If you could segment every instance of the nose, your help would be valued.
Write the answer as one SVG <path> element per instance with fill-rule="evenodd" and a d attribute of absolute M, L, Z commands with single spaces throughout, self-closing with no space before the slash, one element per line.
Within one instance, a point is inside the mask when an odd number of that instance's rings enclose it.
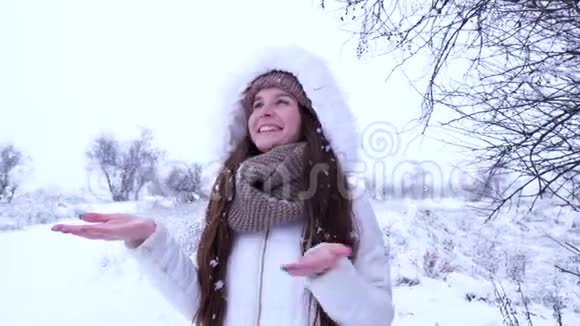
<path fill-rule="evenodd" d="M 260 116 L 264 117 L 269 117 L 273 115 L 273 106 L 269 104 L 264 104 L 260 111 Z"/>

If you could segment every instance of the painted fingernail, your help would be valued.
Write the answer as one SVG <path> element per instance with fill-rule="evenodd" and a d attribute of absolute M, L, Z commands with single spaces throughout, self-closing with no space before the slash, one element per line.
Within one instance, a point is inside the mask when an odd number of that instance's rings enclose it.
<path fill-rule="evenodd" d="M 290 271 L 289 270 L 289 268 L 288 267 L 283 265 L 282 267 L 281 265 L 281 270 L 285 271 L 286 272 Z"/>

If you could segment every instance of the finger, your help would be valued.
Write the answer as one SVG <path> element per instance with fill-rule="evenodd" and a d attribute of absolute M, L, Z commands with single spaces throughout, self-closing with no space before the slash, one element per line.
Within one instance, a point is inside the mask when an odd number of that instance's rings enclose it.
<path fill-rule="evenodd" d="M 53 231 L 55 231 L 65 233 L 69 233 L 81 227 L 80 225 L 72 225 L 60 224 L 56 224 L 50 229 Z"/>
<path fill-rule="evenodd" d="M 334 255 L 342 257 L 347 257 L 352 255 L 352 249 L 349 247 L 342 244 L 334 243 L 330 244 L 329 244 L 328 248 Z"/>
<path fill-rule="evenodd" d="M 329 267 L 332 263 L 332 257 L 316 256 L 318 257 L 304 257 L 296 262 L 284 265 L 283 264 L 283 269 L 289 272 L 292 271 L 310 270 L 317 271 L 321 271 Z"/>
<path fill-rule="evenodd" d="M 282 269 L 292 275 L 313 273 L 324 269 L 324 265 L 318 261 L 317 263 L 297 261 L 292 263 L 286 264 L 281 266 Z"/>
<path fill-rule="evenodd" d="M 112 218 L 111 214 L 91 213 L 81 213 L 80 216 L 81 219 L 87 222 L 98 223 L 103 223 L 108 221 Z"/>
<path fill-rule="evenodd" d="M 282 266 L 282 269 L 287 272 L 294 272 L 304 270 L 317 270 L 322 268 L 322 265 L 318 263 L 312 263 L 306 262 L 308 263 L 300 262 L 296 262 L 294 263 L 290 263 Z"/>
<path fill-rule="evenodd" d="M 105 228 L 103 228 L 97 225 L 60 225 L 57 227 L 57 231 L 67 234 L 70 234 L 90 239 L 97 239 L 110 240 L 114 239 L 112 232 Z"/>
<path fill-rule="evenodd" d="M 64 225 L 60 224 L 56 224 L 52 226 L 51 229 L 53 231 L 55 231 L 60 232 L 62 229 Z"/>
<path fill-rule="evenodd" d="M 335 263 L 331 262 L 325 262 L 319 261 L 317 265 L 313 265 L 308 262 L 304 263 L 300 262 L 284 265 L 283 264 L 282 269 L 292 276 L 311 276 L 319 274 L 335 267 Z"/>
<path fill-rule="evenodd" d="M 308 268 L 304 269 L 293 269 L 287 270 L 287 273 L 292 276 L 304 277 L 305 276 L 312 276 L 317 274 L 323 271 L 323 270 Z"/>

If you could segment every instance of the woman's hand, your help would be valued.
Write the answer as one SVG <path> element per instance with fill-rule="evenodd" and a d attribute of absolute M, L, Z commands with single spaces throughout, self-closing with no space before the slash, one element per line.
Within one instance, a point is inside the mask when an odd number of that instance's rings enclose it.
<path fill-rule="evenodd" d="M 156 227 L 155 223 L 151 220 L 141 218 L 127 214 L 112 214 L 84 213 L 79 217 L 86 222 L 96 223 L 97 224 L 79 225 L 56 224 L 50 229 L 53 231 L 71 234 L 89 239 L 112 240 L 120 240 L 125 241 L 128 246 L 134 248 L 138 246 L 150 236 L 154 232 Z"/>
<path fill-rule="evenodd" d="M 283 265 L 281 268 L 293 276 L 315 276 L 335 267 L 339 259 L 350 256 L 352 252 L 351 248 L 338 243 L 322 243 L 310 251 L 309 251 L 300 259 L 294 263 Z"/>

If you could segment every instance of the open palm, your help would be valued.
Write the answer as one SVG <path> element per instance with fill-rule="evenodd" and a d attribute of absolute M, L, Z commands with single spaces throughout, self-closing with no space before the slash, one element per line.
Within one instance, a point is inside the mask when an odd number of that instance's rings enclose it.
<path fill-rule="evenodd" d="M 112 214 L 90 213 L 81 214 L 81 219 L 86 222 L 95 223 L 93 224 L 74 225 L 64 224 L 56 224 L 50 229 L 53 231 L 74 235 L 89 239 L 110 240 L 110 241 L 117 240 L 125 241 L 131 245 L 137 245 L 149 237 L 155 231 L 155 224 L 153 221 L 128 214 Z"/>
<path fill-rule="evenodd" d="M 339 259 L 350 256 L 352 252 L 351 248 L 339 243 L 322 243 L 306 252 L 305 255 L 296 262 L 288 264 L 282 266 L 282 269 L 286 271 L 293 276 L 311 276 L 323 273 L 328 270 L 335 268 Z"/>

